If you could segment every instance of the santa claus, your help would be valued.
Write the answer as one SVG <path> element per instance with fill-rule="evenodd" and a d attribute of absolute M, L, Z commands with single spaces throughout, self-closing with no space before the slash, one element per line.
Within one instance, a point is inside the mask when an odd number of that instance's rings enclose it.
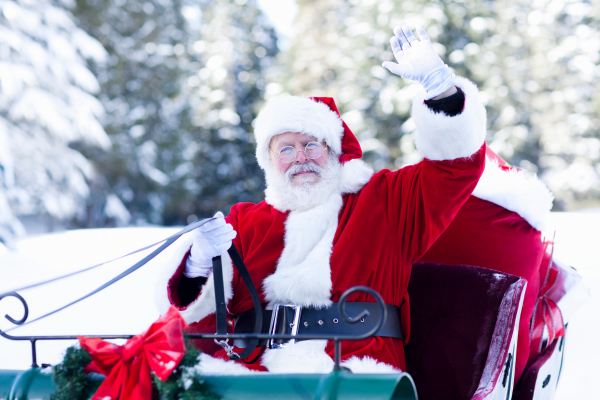
<path fill-rule="evenodd" d="M 379 291 L 393 317 L 374 337 L 359 341 L 342 343 L 342 365 L 357 373 L 405 371 L 404 345 L 410 337 L 410 307 L 407 287 L 412 264 L 419 259 L 445 230 L 473 191 L 484 169 L 486 114 L 474 84 L 453 74 L 437 55 L 424 29 L 418 27 L 419 41 L 407 26 L 395 29 L 391 42 L 397 63 L 386 62 L 382 65 L 396 75 L 422 83 L 423 89 L 413 101 L 412 116 L 416 124 L 415 145 L 424 157 L 423 162 L 395 171 L 383 170 L 376 173 L 361 160 L 362 152 L 358 141 L 340 116 L 332 98 L 280 97 L 269 101 L 255 120 L 256 158 L 266 177 L 265 201 L 256 204 L 244 203 L 235 204 L 227 218 L 217 212 L 217 218 L 184 237 L 159 286 L 159 301 L 162 312 L 174 304 L 192 328 L 201 331 L 215 325 L 214 281 L 212 275 L 212 257 L 222 256 L 227 306 L 230 316 L 238 321 L 246 318 L 253 305 L 249 292 L 234 269 L 226 251 L 233 243 L 244 260 L 266 311 L 291 305 L 302 310 L 299 333 L 317 329 L 324 334 L 338 328 L 344 322 L 327 316 L 343 292 L 356 285 L 364 285 Z M 259 347 L 244 361 L 232 362 L 223 350 L 211 357 L 203 353 L 198 369 L 205 374 L 241 374 L 254 370 L 281 373 L 330 372 L 333 367 L 333 343 L 322 340 L 308 340 Z M 374 302 L 367 294 L 359 293 L 350 297 L 349 302 Z M 313 319 L 317 312 L 325 317 Z M 243 329 L 236 324 L 236 333 Z"/>

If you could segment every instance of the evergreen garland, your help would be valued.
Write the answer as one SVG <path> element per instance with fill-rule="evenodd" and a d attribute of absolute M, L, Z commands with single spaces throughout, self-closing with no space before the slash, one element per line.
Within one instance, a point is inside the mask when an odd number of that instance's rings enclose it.
<path fill-rule="evenodd" d="M 85 400 L 89 398 L 94 387 L 92 378 L 84 372 L 84 368 L 92 361 L 91 357 L 87 351 L 76 346 L 72 346 L 67 349 L 63 362 L 54 367 L 52 379 L 56 388 L 56 392 L 51 395 L 50 400 Z"/>
<path fill-rule="evenodd" d="M 153 386 L 157 388 L 161 400 L 183 400 L 218 399 L 218 396 L 211 393 L 207 386 L 198 375 L 189 372 L 198 362 L 198 358 L 200 351 L 192 345 L 186 336 L 186 351 L 182 359 L 176 368 L 166 380 L 165 382 L 161 381 L 156 375 L 153 375 Z M 191 379 L 191 386 L 189 381 Z M 188 387 L 186 389 L 186 382 Z"/>
<path fill-rule="evenodd" d="M 76 345 L 68 348 L 62 362 L 54 367 L 52 379 L 57 390 L 51 395 L 50 400 L 85 400 L 90 399 L 101 383 L 101 374 L 85 374 L 84 369 L 92 360 L 88 352 Z M 186 338 L 186 351 L 180 363 L 164 383 L 156 375 L 152 374 L 153 386 L 153 400 L 217 400 L 218 396 L 212 393 L 202 378 L 193 372 L 193 367 L 197 364 L 200 353 Z"/>

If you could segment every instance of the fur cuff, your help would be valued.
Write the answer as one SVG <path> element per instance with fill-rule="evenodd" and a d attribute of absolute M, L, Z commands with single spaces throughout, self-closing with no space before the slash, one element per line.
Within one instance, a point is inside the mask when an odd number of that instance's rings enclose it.
<path fill-rule="evenodd" d="M 467 79 L 460 77 L 456 77 L 456 86 L 460 87 L 465 94 L 465 107 L 461 114 L 450 117 L 442 113 L 434 113 L 425 103 L 425 92 L 421 91 L 413 100 L 412 114 L 417 128 L 415 134 L 415 144 L 420 153 L 426 158 L 434 161 L 451 160 L 470 156 L 480 149 L 484 142 L 486 131 L 486 111 L 479 98 L 479 93 L 477 87 Z"/>
<path fill-rule="evenodd" d="M 223 375 L 234 376 L 254 374 L 260 373 L 260 372 L 251 370 L 234 361 L 227 361 L 212 357 L 206 354 L 201 354 L 198 358 L 199 363 L 193 368 L 194 372 L 202 376 L 208 376 Z"/>
<path fill-rule="evenodd" d="M 189 232 L 180 237 L 177 241 L 166 250 L 157 256 L 155 263 L 159 261 L 159 258 L 166 257 L 165 259 L 160 261 L 163 265 L 163 267 L 157 280 L 156 285 L 155 302 L 159 312 L 162 315 L 167 312 L 169 308 L 172 304 L 168 292 L 168 286 L 169 282 L 180 266 L 185 256 L 192 246 L 193 240 L 192 232 Z M 169 251 L 174 247 L 174 251 Z"/>
<path fill-rule="evenodd" d="M 291 344 L 287 344 L 283 347 L 278 349 L 267 349 L 262 357 L 261 363 L 272 373 L 284 373 L 288 374 L 303 373 L 330 373 L 333 369 L 333 359 L 324 351 L 327 344 L 327 340 L 307 340 Z"/>
<path fill-rule="evenodd" d="M 360 357 L 354 356 L 346 360 L 340 365 L 349 369 L 354 373 L 363 374 L 388 374 L 393 373 L 395 374 L 403 372 L 397 369 L 392 366 L 382 362 L 380 362 L 368 356 Z"/>
<path fill-rule="evenodd" d="M 158 309 L 161 315 L 165 313 L 171 305 L 174 305 L 168 295 L 168 283 L 175 273 L 182 262 L 184 257 L 189 250 L 193 242 L 193 236 L 188 233 L 182 237 L 183 242 L 165 264 L 165 267 L 157 283 L 157 294 L 156 301 Z M 213 274 L 211 273 L 202 289 L 200 296 L 186 307 L 178 307 L 180 314 L 188 324 L 198 322 L 216 311 Z M 228 253 L 224 252 L 221 257 L 222 261 L 225 301 L 229 303 L 233 296 L 232 282 L 233 278 L 233 266 L 232 261 Z"/>
<path fill-rule="evenodd" d="M 518 214 L 537 230 L 542 232 L 545 228 L 546 220 L 552 207 L 553 195 L 543 182 L 534 175 L 512 168 L 508 171 L 501 169 L 496 161 L 486 157 L 486 164 L 485 169 L 472 195 L 476 197 L 494 203 Z"/>
<path fill-rule="evenodd" d="M 188 324 L 198 322 L 207 316 L 216 312 L 216 308 L 214 288 L 214 278 L 212 272 L 211 272 L 206 283 L 202 288 L 200 296 L 193 302 L 188 305 L 184 310 L 180 310 L 180 314 Z M 233 266 L 232 261 L 228 253 L 226 252 L 221 255 L 222 261 L 225 301 L 227 305 L 233 296 L 232 282 L 233 278 Z"/>

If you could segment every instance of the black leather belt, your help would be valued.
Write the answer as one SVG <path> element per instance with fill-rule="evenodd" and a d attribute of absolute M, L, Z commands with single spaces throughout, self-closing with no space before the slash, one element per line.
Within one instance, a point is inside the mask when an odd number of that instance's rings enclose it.
<path fill-rule="evenodd" d="M 286 305 L 278 305 L 272 310 L 263 310 L 263 316 L 262 333 L 309 335 L 325 334 L 330 335 L 359 335 L 373 329 L 381 318 L 381 309 L 377 303 L 365 302 L 346 302 L 345 307 L 347 315 L 352 316 L 357 315 L 365 310 L 369 313 L 358 322 L 354 323 L 345 322 L 341 317 L 336 303 L 326 309 L 317 309 Z M 403 339 L 400 323 L 400 309 L 397 305 L 385 304 L 387 315 L 385 322 L 374 335 L 375 336 Z M 252 333 L 255 319 L 255 312 L 252 310 L 238 315 L 235 321 L 234 333 Z M 258 344 L 273 347 L 289 342 L 287 340 L 279 340 L 261 339 Z M 235 339 L 234 344 L 240 348 L 246 347 L 248 343 L 243 339 Z M 275 311 L 276 318 L 272 316 Z"/>

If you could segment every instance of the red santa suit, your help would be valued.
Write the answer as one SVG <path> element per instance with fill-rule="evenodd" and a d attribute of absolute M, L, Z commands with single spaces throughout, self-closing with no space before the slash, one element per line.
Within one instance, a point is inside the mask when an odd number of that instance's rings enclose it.
<path fill-rule="evenodd" d="M 544 252 L 544 246 L 541 232 L 544 228 L 545 220 L 552 206 L 553 196 L 545 185 L 533 175 L 509 166 L 499 157 L 488 148 L 485 170 L 473 193 L 463 206 L 447 229 L 419 261 L 456 265 L 469 265 L 480 266 L 523 277 L 528 281 L 519 326 L 518 346 L 516 354 L 515 371 L 515 381 L 518 381 L 528 361 L 530 342 L 530 323 L 538 295 L 540 284 L 539 270 Z"/>
<path fill-rule="evenodd" d="M 457 78 L 456 84 L 465 94 L 464 112 L 453 117 L 431 111 L 424 102 L 424 92 L 417 95 L 413 102 L 412 115 L 417 127 L 415 135 L 416 147 L 425 158 L 421 163 L 395 171 L 383 170 L 375 174 L 359 158 L 362 154 L 357 140 L 340 118 L 332 99 L 324 98 L 315 100 L 287 97 L 270 101 L 257 119 L 255 129 L 258 164 L 267 171 L 266 200 L 258 204 L 242 203 L 234 205 L 226 219 L 239 235 L 232 241 L 243 258 L 265 307 L 278 303 L 293 304 L 309 307 L 324 307 L 336 302 L 344 291 L 356 285 L 366 285 L 378 291 L 386 303 L 400 307 L 402 329 L 406 342 L 410 334 L 410 306 L 407 288 L 412 264 L 420 258 L 449 225 L 475 187 L 484 168 L 485 156 L 485 111 L 474 84 L 463 78 Z M 302 210 L 292 210 L 282 195 L 269 186 L 269 142 L 273 136 L 288 131 L 305 133 L 327 143 L 343 164 L 336 190 L 321 204 Z M 255 364 L 249 365 L 228 361 L 223 351 L 212 357 L 203 354 L 198 368 L 200 373 L 244 373 L 251 369 L 283 373 L 328 372 L 332 369 L 333 344 L 318 340 L 309 340 L 286 345 L 283 349 L 267 349 Z M 190 234 L 171 258 L 159 288 L 159 308 L 165 312 L 170 305 L 178 306 L 185 320 L 200 330 L 214 325 L 214 282 L 210 275 L 197 299 L 185 306 L 178 301 L 177 289 L 192 241 Z M 359 341 L 342 343 L 342 364 L 355 372 L 391 372 L 405 369 L 403 340 L 386 337 L 374 337 Z M 228 311 L 234 316 L 253 308 L 249 292 L 232 266 L 229 256 L 225 252 L 222 257 Z M 357 302 L 375 301 L 360 292 L 348 300 Z"/>

